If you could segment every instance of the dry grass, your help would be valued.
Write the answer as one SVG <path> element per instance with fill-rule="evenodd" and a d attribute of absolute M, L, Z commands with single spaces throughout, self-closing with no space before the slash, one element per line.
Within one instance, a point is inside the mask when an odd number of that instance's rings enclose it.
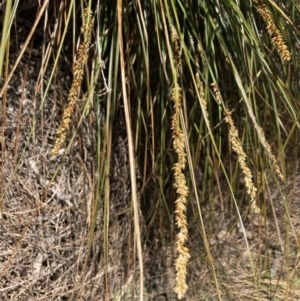
<path fill-rule="evenodd" d="M 88 138 L 88 131 L 94 131 L 87 121 L 81 129 L 69 152 L 60 164 L 61 153 L 57 158 L 52 158 L 52 151 L 55 141 L 55 132 L 61 117 L 60 111 L 53 99 L 65 99 L 71 79 L 67 74 L 61 73 L 56 74 L 56 83 L 50 86 L 41 115 L 38 109 L 43 98 L 41 94 L 35 92 L 37 76 L 36 70 L 41 62 L 38 58 L 26 60 L 25 55 L 10 83 L 7 95 L 9 102 L 7 107 L 4 148 L 2 155 L 3 169 L 3 186 L 1 218 L 0 264 L 1 284 L 0 293 L 4 300 L 25 300 L 30 296 L 38 300 L 76 300 L 82 298 L 89 300 L 104 300 L 106 295 L 112 298 L 114 290 L 118 290 L 126 281 L 132 271 L 125 269 L 130 266 L 124 263 L 132 257 L 131 242 L 132 229 L 129 222 L 130 218 L 130 196 L 128 166 L 128 157 L 126 153 L 126 144 L 121 137 L 114 144 L 113 157 L 115 158 L 112 165 L 114 172 L 111 181 L 113 187 L 111 193 L 115 201 L 110 208 L 110 214 L 112 221 L 109 225 L 109 266 L 103 270 L 102 244 L 103 240 L 103 211 L 100 207 L 95 223 L 95 233 L 91 244 L 89 244 L 91 221 L 94 208 L 93 197 L 93 179 L 95 175 L 93 156 L 93 140 Z M 123 125 L 121 121 L 119 126 L 115 128 L 116 134 L 122 129 Z M 48 83 L 49 74 L 44 76 L 43 82 Z M 108 277 L 109 287 L 104 286 Z M 124 182 L 120 187 L 120 177 Z M 56 173 L 55 179 L 50 177 Z M 60 79 L 67 79 L 63 83 Z M 26 86 L 24 83 L 26 73 Z M 124 257 L 125 252 L 128 256 Z"/>
<path fill-rule="evenodd" d="M 286 198 L 278 192 L 278 187 L 274 184 L 270 188 L 271 194 L 265 196 L 269 209 L 263 214 L 242 215 L 242 224 L 237 216 L 229 214 L 229 210 L 222 211 L 219 197 L 215 202 L 213 210 L 209 204 L 203 208 L 204 217 L 207 233 L 211 233 L 209 237 L 211 250 L 215 265 L 215 269 L 219 282 L 222 300 L 231 300 L 235 299 L 242 300 L 279 300 L 298 300 L 300 291 L 299 256 L 299 243 L 298 239 L 300 232 L 299 222 L 295 220 L 299 214 L 299 200 L 297 196 L 299 192 L 299 186 L 291 181 L 287 184 L 288 197 Z M 203 248 L 203 253 L 191 253 L 192 261 L 189 268 L 189 275 L 193 275 L 189 284 L 193 291 L 188 294 L 191 300 L 216 300 L 216 294 L 215 287 L 212 281 L 213 276 L 207 264 L 207 259 Z M 190 249 L 195 250 L 197 245 L 195 233 L 190 233 L 192 244 Z M 219 222 L 214 223 L 212 229 L 210 221 L 212 217 Z M 299 180 L 299 174 L 294 180 Z"/>

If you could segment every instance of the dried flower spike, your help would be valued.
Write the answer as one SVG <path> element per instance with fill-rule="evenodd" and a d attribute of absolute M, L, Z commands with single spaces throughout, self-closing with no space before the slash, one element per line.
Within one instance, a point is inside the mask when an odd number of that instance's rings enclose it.
<path fill-rule="evenodd" d="M 283 59 L 283 60 L 288 61 L 291 59 L 291 54 L 283 38 L 281 33 L 275 24 L 271 13 L 263 2 L 262 0 L 258 0 L 258 12 L 266 23 L 267 25 L 267 29 L 268 33 L 271 38 L 272 43 L 276 48 L 279 54 Z"/>
<path fill-rule="evenodd" d="M 56 157 L 60 149 L 66 138 L 67 133 L 69 129 L 71 121 L 70 116 L 72 116 L 77 100 L 78 95 L 81 85 L 83 78 L 84 71 L 83 70 L 83 66 L 86 62 L 88 57 L 88 49 L 91 41 L 92 23 L 92 13 L 89 9 L 85 9 L 84 14 L 84 18 L 82 27 L 80 32 L 85 32 L 85 39 L 80 45 L 78 50 L 77 57 L 74 67 L 73 74 L 73 81 L 68 96 L 68 104 L 63 114 L 62 121 L 61 125 L 57 131 L 58 136 L 55 142 L 55 144 L 52 150 L 52 155 Z"/>

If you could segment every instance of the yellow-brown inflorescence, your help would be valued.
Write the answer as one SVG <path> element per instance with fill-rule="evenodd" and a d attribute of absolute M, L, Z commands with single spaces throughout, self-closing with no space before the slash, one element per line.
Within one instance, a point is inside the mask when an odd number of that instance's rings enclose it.
<path fill-rule="evenodd" d="M 185 144 L 184 135 L 179 125 L 179 117 L 181 106 L 181 88 L 177 85 L 173 88 L 172 97 L 174 104 L 175 113 L 172 118 L 173 144 L 174 149 L 177 154 L 177 162 L 175 163 L 173 168 L 174 172 L 174 185 L 178 197 L 175 202 L 175 217 L 176 223 L 179 229 L 179 232 L 176 237 L 176 247 L 178 255 L 175 261 L 176 277 L 176 283 L 175 290 L 180 300 L 186 292 L 188 287 L 186 283 L 187 267 L 187 262 L 190 257 L 188 248 L 184 246 L 188 236 L 187 221 L 185 212 L 186 210 L 186 199 L 189 193 L 188 189 L 183 171 L 185 169 L 186 161 Z"/>
<path fill-rule="evenodd" d="M 206 117 L 207 121 L 207 125 L 210 126 L 209 121 L 209 116 L 207 108 L 207 103 L 205 99 L 205 96 L 203 83 L 200 78 L 199 72 L 197 71 L 195 75 L 196 82 L 196 86 L 199 93 L 201 105 L 202 107 L 202 112 Z M 202 48 L 200 44 L 198 44 L 197 49 L 202 61 L 203 62 L 204 62 L 203 57 L 203 53 Z M 198 68 L 200 67 L 199 62 L 199 60 L 197 56 L 195 56 L 195 63 Z"/>
<path fill-rule="evenodd" d="M 174 114 L 172 118 L 172 123 L 171 130 L 172 128 L 173 146 L 177 156 L 177 162 L 173 165 L 174 177 L 174 186 L 176 190 L 177 196 L 175 203 L 175 219 L 179 232 L 176 236 L 176 249 L 178 253 L 175 261 L 176 277 L 176 284 L 174 289 L 179 299 L 181 299 L 185 294 L 188 288 L 186 281 L 187 271 L 187 264 L 190 257 L 189 251 L 185 244 L 188 237 L 188 232 L 186 214 L 186 203 L 189 192 L 183 172 L 186 164 L 186 158 L 184 134 L 180 127 L 180 113 L 182 109 L 182 100 L 181 89 L 177 82 L 178 78 L 181 74 L 182 70 L 180 52 L 180 43 L 178 35 L 175 29 L 173 27 L 172 34 L 172 39 L 174 47 L 174 55 L 177 73 L 175 71 L 175 82 L 174 87 L 172 90 L 172 99 L 174 106 Z"/>
<path fill-rule="evenodd" d="M 274 168 L 275 172 L 279 178 L 283 181 L 284 179 L 283 174 L 282 174 L 278 165 L 276 161 L 275 157 L 272 153 L 271 148 L 265 137 L 265 134 L 262 128 L 259 127 L 258 130 L 260 137 L 260 139 L 263 143 L 264 148 L 268 157 L 271 162 L 271 164 Z"/>
<path fill-rule="evenodd" d="M 225 109 L 225 120 L 229 127 L 229 141 L 231 142 L 232 148 L 238 157 L 238 162 L 241 169 L 244 175 L 245 184 L 247 191 L 248 196 L 249 194 L 250 200 L 250 211 L 256 213 L 260 213 L 260 209 L 257 205 L 256 200 L 257 189 L 253 183 L 251 171 L 247 165 L 246 160 L 247 157 L 242 147 L 242 145 L 239 139 L 237 130 L 232 119 L 230 111 L 227 109 Z M 222 104 L 222 97 L 217 84 L 212 82 L 211 86 L 212 86 L 215 97 L 218 104 Z"/>
<path fill-rule="evenodd" d="M 52 153 L 53 157 L 57 155 L 60 149 L 66 138 L 67 133 L 69 129 L 71 121 L 71 117 L 74 111 L 75 106 L 77 101 L 79 90 L 80 90 L 84 72 L 83 70 L 83 66 L 86 62 L 88 57 L 88 51 L 90 44 L 91 40 L 92 26 L 92 12 L 87 8 L 84 12 L 83 24 L 81 28 L 81 32 L 85 33 L 85 37 L 84 41 L 80 45 L 77 54 L 77 58 L 74 66 L 73 75 L 73 80 L 71 88 L 68 95 L 68 104 L 65 110 L 62 118 L 62 122 L 57 132 L 57 137 Z"/>
<path fill-rule="evenodd" d="M 176 82 L 172 91 L 172 99 L 175 112 L 172 118 L 172 123 L 171 130 L 172 128 L 173 146 L 177 156 L 177 161 L 174 165 L 173 169 L 174 173 L 174 187 L 176 188 L 177 198 L 175 202 L 175 217 L 176 223 L 179 229 L 179 232 L 176 237 L 176 249 L 178 253 L 175 263 L 176 275 L 176 285 L 174 289 L 180 299 L 184 296 L 188 288 L 186 281 L 187 271 L 187 264 L 190 257 L 189 251 L 185 244 L 188 237 L 188 232 L 186 214 L 186 202 L 189 191 L 186 183 L 186 179 L 183 173 L 186 165 L 185 138 L 180 126 L 180 114 L 182 107 L 182 100 L 181 89 L 177 82 Z M 174 51 L 176 67 L 178 71 L 181 70 L 180 47 L 178 35 L 173 28 L 172 39 L 174 46 Z"/>
<path fill-rule="evenodd" d="M 175 63 L 178 71 L 179 70 L 180 70 L 182 66 L 182 62 L 180 52 L 180 43 L 178 35 L 174 27 L 172 29 L 172 39 L 174 47 L 174 53 Z"/>
<path fill-rule="evenodd" d="M 258 6 L 258 12 L 267 24 L 267 29 L 269 36 L 270 34 L 272 44 L 275 46 L 279 54 L 283 59 L 284 60 L 289 61 L 291 58 L 291 54 L 283 38 L 281 33 L 275 24 L 271 13 L 263 2 L 262 0 L 257 0 Z"/>
<path fill-rule="evenodd" d="M 215 97 L 216 102 L 217 102 L 220 106 L 222 102 L 222 98 L 217 84 L 216 83 L 212 83 L 211 86 L 213 89 L 213 90 Z"/>
<path fill-rule="evenodd" d="M 234 150 L 238 157 L 238 162 L 241 169 L 244 175 L 245 184 L 247 191 L 247 193 L 250 197 L 250 211 L 256 213 L 260 213 L 260 210 L 256 202 L 256 197 L 257 189 L 254 184 L 252 180 L 252 175 L 250 170 L 246 163 L 246 155 L 243 149 L 240 141 L 238 136 L 238 132 L 236 128 L 232 119 L 230 111 L 227 109 L 225 109 L 225 120 L 226 122 L 229 126 L 229 139 L 231 143 L 232 147 L 233 151 Z"/>

